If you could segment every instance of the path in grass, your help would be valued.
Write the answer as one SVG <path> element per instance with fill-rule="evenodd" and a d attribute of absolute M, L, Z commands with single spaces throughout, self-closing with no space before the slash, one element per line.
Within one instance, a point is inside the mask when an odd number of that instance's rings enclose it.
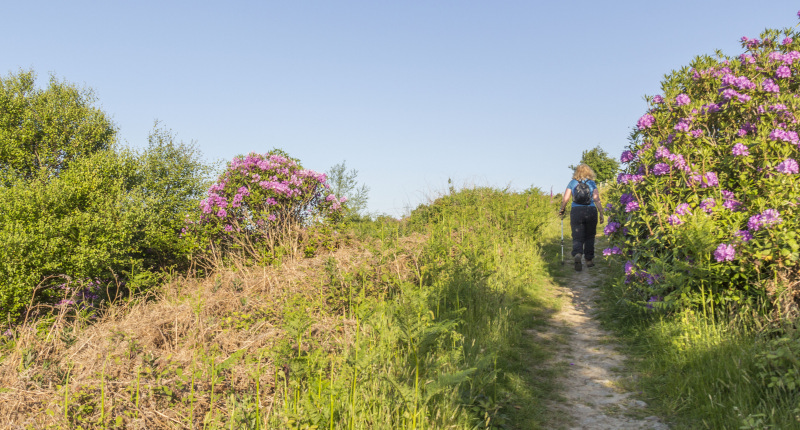
<path fill-rule="evenodd" d="M 656 416 L 648 416 L 646 403 L 634 398 L 634 393 L 620 389 L 623 378 L 632 377 L 624 370 L 624 356 L 617 351 L 618 347 L 610 332 L 603 330 L 595 316 L 597 305 L 597 290 L 591 287 L 600 275 L 599 267 L 585 268 L 580 273 L 567 266 L 568 274 L 556 291 L 564 300 L 560 310 L 554 314 L 549 330 L 535 335 L 560 338 L 554 362 L 566 368 L 560 381 L 562 399 L 551 406 L 558 416 L 569 417 L 561 424 L 568 429 L 669 429 Z"/>

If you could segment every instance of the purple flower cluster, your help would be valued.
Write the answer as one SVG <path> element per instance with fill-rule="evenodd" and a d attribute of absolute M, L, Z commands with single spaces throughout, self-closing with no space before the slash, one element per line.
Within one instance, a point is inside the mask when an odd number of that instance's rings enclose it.
<path fill-rule="evenodd" d="M 657 95 L 653 97 L 653 102 L 657 104 L 662 104 L 664 101 L 663 97 L 661 95 Z"/>
<path fill-rule="evenodd" d="M 681 106 L 689 104 L 691 101 L 688 95 L 684 94 L 680 94 L 676 97 L 675 101 L 677 106 Z"/>
<path fill-rule="evenodd" d="M 764 92 L 778 93 L 780 92 L 780 88 L 772 79 L 766 78 L 762 81 L 762 88 Z"/>
<path fill-rule="evenodd" d="M 751 100 L 753 98 L 747 94 L 741 94 L 733 89 L 729 88 L 722 90 L 721 95 L 723 99 L 727 101 L 731 101 L 735 97 L 741 102 L 746 102 Z"/>
<path fill-rule="evenodd" d="M 776 72 L 776 77 L 779 78 L 787 78 L 791 77 L 791 68 L 785 65 L 778 67 L 777 71 Z"/>
<path fill-rule="evenodd" d="M 702 177 L 700 183 L 701 188 L 705 188 L 714 187 L 719 185 L 719 181 L 715 172 L 706 172 Z"/>
<path fill-rule="evenodd" d="M 667 221 L 670 225 L 675 226 L 680 225 L 684 222 L 676 215 L 671 215 L 667 218 Z"/>
<path fill-rule="evenodd" d="M 735 87 L 741 90 L 754 90 L 757 86 L 752 82 L 745 76 L 740 76 L 738 77 L 732 74 L 727 74 L 722 77 L 721 82 L 723 88 Z"/>
<path fill-rule="evenodd" d="M 735 257 L 735 251 L 732 245 L 726 244 L 720 244 L 714 252 L 714 256 L 717 262 L 732 261 Z"/>
<path fill-rule="evenodd" d="M 644 178 L 643 175 L 635 174 L 630 174 L 622 173 L 618 175 L 617 180 L 618 183 L 623 184 L 636 183 L 640 181 Z"/>
<path fill-rule="evenodd" d="M 741 208 L 741 204 L 736 198 L 734 193 L 730 191 L 726 190 L 721 191 L 724 200 L 723 205 L 724 208 L 735 211 Z"/>
<path fill-rule="evenodd" d="M 800 167 L 797 162 L 797 161 L 791 158 L 789 158 L 784 161 L 778 164 L 775 169 L 779 172 L 785 174 L 796 174 L 800 171 Z"/>
<path fill-rule="evenodd" d="M 684 215 L 691 214 L 690 208 L 688 203 L 682 203 L 677 206 L 677 207 L 675 211 L 676 214 L 680 215 Z"/>
<path fill-rule="evenodd" d="M 627 163 L 633 161 L 636 157 L 631 151 L 627 150 L 621 154 L 620 161 L 623 163 Z"/>
<path fill-rule="evenodd" d="M 637 201 L 631 201 L 625 205 L 625 210 L 627 213 L 635 211 L 641 208 Z"/>
<path fill-rule="evenodd" d="M 754 215 L 749 218 L 748 223 L 748 229 L 751 231 L 759 231 L 762 227 L 764 228 L 779 224 L 783 221 L 780 217 L 780 213 L 774 209 L 767 209 L 759 214 Z"/>
<path fill-rule="evenodd" d="M 744 242 L 746 242 L 753 239 L 753 237 L 751 232 L 747 230 L 739 230 L 734 234 Z"/>
<path fill-rule="evenodd" d="M 612 246 L 614 247 L 604 249 L 603 251 L 603 255 L 606 256 L 616 255 L 620 255 L 622 252 L 620 248 L 616 246 Z"/>
<path fill-rule="evenodd" d="M 669 173 L 671 169 L 669 165 L 665 163 L 658 163 L 654 166 L 653 171 L 654 175 L 659 176 L 664 175 Z"/>
<path fill-rule="evenodd" d="M 748 147 L 742 143 L 736 143 L 733 147 L 731 153 L 735 156 L 746 156 L 750 155 Z"/>
<path fill-rule="evenodd" d="M 617 222 L 610 222 L 605 226 L 604 231 L 604 235 L 608 236 L 608 235 L 612 234 L 617 231 L 618 231 L 621 226 L 621 224 Z"/>
<path fill-rule="evenodd" d="M 649 114 L 645 114 L 638 120 L 637 125 L 638 129 L 642 130 L 645 129 L 649 128 L 653 125 L 655 121 L 655 117 L 654 116 Z"/>
<path fill-rule="evenodd" d="M 797 132 L 793 131 L 787 131 L 779 128 L 772 131 L 769 135 L 769 139 L 776 141 L 780 141 L 789 142 L 797 145 L 800 139 Z"/>
<path fill-rule="evenodd" d="M 678 122 L 674 127 L 674 130 L 679 131 L 687 132 L 690 130 L 691 124 L 689 119 L 687 118 L 681 118 Z"/>
<path fill-rule="evenodd" d="M 699 205 L 700 209 L 709 214 L 713 213 L 713 208 L 716 207 L 716 200 L 713 198 L 706 198 Z"/>

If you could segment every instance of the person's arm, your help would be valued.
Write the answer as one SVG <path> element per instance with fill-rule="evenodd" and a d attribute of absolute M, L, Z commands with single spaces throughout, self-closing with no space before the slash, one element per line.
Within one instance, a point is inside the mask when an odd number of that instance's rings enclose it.
<path fill-rule="evenodd" d="M 567 188 L 563 194 L 563 196 L 560 210 L 559 211 L 559 216 L 564 217 L 565 212 L 565 208 L 567 204 L 570 200 L 571 198 L 572 192 L 570 188 Z"/>
<path fill-rule="evenodd" d="M 598 220 L 600 224 L 604 224 L 604 215 L 602 205 L 601 203 L 599 190 L 596 187 L 593 192 L 593 200 L 598 211 L 598 216 L 599 216 Z"/>

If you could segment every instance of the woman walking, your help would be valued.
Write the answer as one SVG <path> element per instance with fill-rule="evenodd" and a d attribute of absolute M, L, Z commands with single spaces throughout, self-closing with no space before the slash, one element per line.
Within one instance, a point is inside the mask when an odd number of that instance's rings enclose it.
<path fill-rule="evenodd" d="M 599 217 L 599 223 L 604 224 L 604 218 L 599 191 L 595 182 L 596 176 L 595 172 L 586 164 L 580 164 L 576 169 L 564 193 L 559 214 L 563 220 L 566 205 L 572 197 L 570 217 L 573 245 L 571 254 L 574 259 L 574 267 L 577 272 L 582 270 L 582 257 L 585 258 L 587 267 L 593 267 L 595 235 Z"/>

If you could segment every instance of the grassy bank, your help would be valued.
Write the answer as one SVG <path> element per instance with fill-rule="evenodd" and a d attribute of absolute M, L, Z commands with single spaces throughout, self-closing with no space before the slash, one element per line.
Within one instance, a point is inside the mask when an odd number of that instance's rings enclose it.
<path fill-rule="evenodd" d="M 790 319 L 777 324 L 751 312 L 739 310 L 736 314 L 712 311 L 710 307 L 672 312 L 638 307 L 623 300 L 623 289 L 629 288 L 622 280 L 621 269 L 610 267 L 608 281 L 604 286 L 604 320 L 619 333 L 632 359 L 633 368 L 641 378 L 628 389 L 643 391 L 647 400 L 659 413 L 673 423 L 673 428 L 700 429 L 785 429 L 800 428 L 800 363 L 800 339 Z"/>
<path fill-rule="evenodd" d="M 473 189 L 450 194 L 416 210 L 405 221 L 384 220 L 359 222 L 340 234 L 341 248 L 328 254 L 265 267 L 230 264 L 203 278 L 177 273 L 149 294 L 113 304 L 94 313 L 60 308 L 48 317 L 21 325 L 4 338 L 0 368 L 0 425 L 39 428 L 334 428 L 338 429 L 413 428 L 546 428 L 549 419 L 542 400 L 553 395 L 553 373 L 541 364 L 550 356 L 546 346 L 534 344 L 523 331 L 545 322 L 545 317 L 557 304 L 545 291 L 550 278 L 542 254 L 542 244 L 557 234 L 550 199 L 536 192 L 514 193 L 491 189 Z"/>

